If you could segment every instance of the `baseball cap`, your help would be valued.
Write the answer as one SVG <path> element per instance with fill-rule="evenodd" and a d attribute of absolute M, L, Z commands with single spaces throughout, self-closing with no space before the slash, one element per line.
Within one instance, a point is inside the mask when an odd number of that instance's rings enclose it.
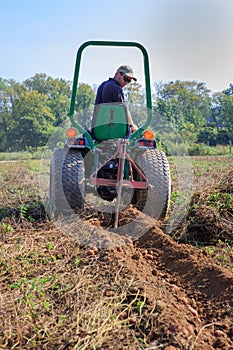
<path fill-rule="evenodd" d="M 117 72 L 120 72 L 126 74 L 127 76 L 135 81 L 137 81 L 137 79 L 134 74 L 134 72 L 131 66 L 127 65 L 124 65 L 120 66 L 117 70 Z"/>

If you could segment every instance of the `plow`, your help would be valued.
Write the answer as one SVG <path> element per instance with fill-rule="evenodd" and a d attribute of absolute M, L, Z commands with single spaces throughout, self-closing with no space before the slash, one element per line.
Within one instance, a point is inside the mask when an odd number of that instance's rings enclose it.
<path fill-rule="evenodd" d="M 78 49 L 75 68 L 69 114 L 71 126 L 66 132 L 67 138 L 63 148 L 56 149 L 52 156 L 50 168 L 50 216 L 55 218 L 82 212 L 85 206 L 86 196 L 90 193 L 95 193 L 100 199 L 112 204 L 114 208 L 114 218 L 113 227 L 118 228 L 119 213 L 125 206 L 131 205 L 153 218 L 161 220 L 165 218 L 169 208 L 171 188 L 171 182 L 169 164 L 165 153 L 157 148 L 156 140 L 152 131 L 148 128 L 152 121 L 152 105 L 148 53 L 140 43 L 130 42 L 90 41 L 85 43 Z M 91 130 L 86 130 L 75 118 L 75 105 L 79 83 L 79 75 L 82 52 L 89 46 L 102 46 L 135 47 L 139 49 L 143 55 L 144 67 L 147 115 L 144 124 L 138 127 L 136 131 L 132 132 L 132 126 L 129 122 L 127 105 L 120 103 L 105 103 L 98 105 L 93 114 Z"/>

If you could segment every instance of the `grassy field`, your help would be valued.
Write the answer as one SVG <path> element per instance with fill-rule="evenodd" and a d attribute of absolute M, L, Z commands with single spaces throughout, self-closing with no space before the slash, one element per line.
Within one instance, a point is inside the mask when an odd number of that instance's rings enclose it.
<path fill-rule="evenodd" d="M 190 235 L 188 231 L 188 226 L 191 220 L 195 221 L 199 205 L 204 210 L 203 213 L 207 210 L 207 215 L 211 215 L 208 210 L 216 211 L 213 215 L 218 216 L 222 214 L 226 224 L 229 220 L 231 226 L 233 211 L 233 202 L 231 188 L 227 193 L 217 191 L 220 183 L 224 184 L 227 180 L 226 176 L 233 167 L 233 157 L 227 156 L 192 157 L 181 159 L 173 158 L 169 158 L 172 181 L 172 190 L 170 215 L 175 205 L 175 210 L 180 210 L 179 202 L 183 203 L 186 200 L 185 195 L 188 199 L 187 204 L 184 208 L 186 218 L 182 224 L 176 231 L 172 233 L 173 238 L 177 240 L 188 241 L 196 246 L 203 245 L 203 238 L 204 236 L 207 240 L 206 244 L 221 241 L 224 235 L 213 233 L 213 239 L 211 239 L 211 228 L 209 228 L 209 239 L 206 234 L 205 236 Z M 39 184 L 40 177 L 44 170 L 45 161 L 37 160 L 27 160 L 15 162 L 0 162 L 0 177 L 1 183 L 0 208 L 0 219 L 4 221 L 4 218 L 24 218 L 32 222 L 46 219 L 46 214 L 43 205 L 42 199 L 44 195 Z M 189 193 L 182 187 L 186 186 L 186 178 L 191 183 Z M 226 241 L 232 245 L 231 234 L 226 234 Z M 180 187 L 179 181 L 184 182 Z M 230 187 L 231 179 L 228 180 Z"/>
<path fill-rule="evenodd" d="M 135 350 L 148 349 L 169 349 L 194 350 L 228 349 L 233 348 L 231 340 L 233 335 L 230 282 L 233 270 L 233 172 L 233 158 L 229 156 L 193 157 L 184 169 L 183 179 L 191 168 L 193 186 L 189 205 L 182 221 L 169 238 L 158 228 L 153 230 L 153 241 L 147 248 L 144 241 L 112 249 L 98 249 L 90 247 L 84 247 L 61 233 L 48 219 L 43 206 L 39 184 L 40 160 L 29 160 L 25 162 L 0 162 L 0 180 L 1 184 L 0 205 L 0 265 L 1 269 L 0 280 L 0 349 L 42 349 L 46 350 L 123 349 Z M 179 193 L 179 175 L 176 167 L 177 159 L 170 159 L 173 184 L 171 211 Z M 207 293 L 208 283 L 203 291 L 199 286 L 209 279 L 213 278 L 214 288 Z M 91 221 L 100 225 L 96 217 Z M 215 293 L 220 288 L 219 296 Z"/>

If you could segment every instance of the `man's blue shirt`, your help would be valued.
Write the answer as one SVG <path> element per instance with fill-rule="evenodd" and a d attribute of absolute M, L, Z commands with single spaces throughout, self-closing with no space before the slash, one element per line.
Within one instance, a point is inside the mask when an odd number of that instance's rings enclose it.
<path fill-rule="evenodd" d="M 101 84 L 98 89 L 96 97 L 95 104 L 96 105 L 103 103 L 107 103 L 116 102 L 125 103 L 124 96 L 122 88 L 117 82 L 114 78 L 108 78 L 110 79 L 106 81 Z"/>

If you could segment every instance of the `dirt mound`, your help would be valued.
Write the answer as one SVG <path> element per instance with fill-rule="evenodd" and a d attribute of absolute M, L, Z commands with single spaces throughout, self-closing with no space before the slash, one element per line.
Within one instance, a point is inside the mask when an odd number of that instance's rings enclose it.
<path fill-rule="evenodd" d="M 233 350 L 233 302 L 232 247 L 229 243 L 232 238 L 232 186 L 233 172 L 228 172 L 219 182 L 194 193 L 188 215 L 184 221 L 180 232 L 176 232 L 179 243 L 163 232 L 164 224 L 148 218 L 130 206 L 119 216 L 119 230 L 110 230 L 113 220 L 112 214 L 103 214 L 87 210 L 75 221 L 67 222 L 65 233 L 46 218 L 40 205 L 26 206 L 31 202 L 31 195 L 22 207 L 17 205 L 18 210 L 3 215 L 0 227 L 0 296 L 0 349 L 51 350 L 117 349 L 138 350 L 160 349 L 167 350 L 211 350 L 218 349 Z M 200 249 L 200 244 L 219 242 L 227 247 L 227 257 L 222 255 L 222 260 L 216 258 L 221 246 L 205 246 Z M 216 259 L 212 258 L 210 252 L 213 248 Z M 3 202 L 8 206 L 7 195 Z M 197 245 L 183 244 L 188 241 Z"/>
<path fill-rule="evenodd" d="M 0 319 L 2 326 L 0 333 L 1 349 L 118 349 L 173 349 L 192 350 L 229 349 L 233 348 L 232 304 L 233 296 L 233 276 L 229 269 L 215 264 L 214 260 L 192 247 L 174 242 L 171 238 L 164 234 L 156 222 L 148 232 L 134 242 L 107 249 L 82 246 L 69 237 L 63 235 L 49 222 L 35 224 L 24 221 L 16 224 L 14 234 L 5 232 L 2 247 L 1 268 L 3 272 L 0 283 L 1 295 L 1 308 Z"/>
<path fill-rule="evenodd" d="M 228 304 L 233 306 L 233 296 L 232 273 L 227 269 L 216 264 L 214 260 L 194 248 L 183 244 L 178 244 L 156 227 L 138 240 L 137 245 L 139 247 L 148 248 L 153 252 L 154 260 L 159 261 L 156 265 L 160 270 L 165 271 L 171 275 L 173 281 L 185 287 L 186 292 L 190 289 L 189 293 L 193 296 L 195 291 L 197 299 L 204 301 L 208 304 L 209 300 L 215 303 L 215 307 L 219 303 Z"/>
<path fill-rule="evenodd" d="M 181 242 L 189 242 L 193 243 L 198 242 L 202 244 L 215 244 L 219 241 L 224 241 L 233 240 L 233 171 L 231 170 L 225 174 L 213 184 L 194 193 L 192 197 L 187 215 L 181 229 L 176 233 L 176 237 L 180 239 Z"/>
<path fill-rule="evenodd" d="M 225 330 L 229 337 L 222 339 L 222 348 L 230 348 L 233 344 L 230 340 L 233 334 L 233 330 L 231 321 L 231 315 L 233 304 L 233 276 L 228 270 L 218 266 L 214 261 L 195 249 L 186 245 L 178 244 L 162 232 L 159 227 L 156 226 L 137 241 L 135 245 L 135 252 L 124 257 L 124 262 L 131 271 L 132 275 L 136 275 L 139 280 L 142 281 L 147 289 L 147 296 L 153 301 L 157 293 L 156 288 L 159 284 L 163 285 L 162 298 L 159 299 L 162 303 L 164 309 L 159 318 L 159 326 L 166 330 L 166 334 L 172 334 L 175 346 L 181 346 L 182 349 L 206 349 L 221 348 L 219 340 L 214 335 L 218 334 L 217 329 Z"/>

